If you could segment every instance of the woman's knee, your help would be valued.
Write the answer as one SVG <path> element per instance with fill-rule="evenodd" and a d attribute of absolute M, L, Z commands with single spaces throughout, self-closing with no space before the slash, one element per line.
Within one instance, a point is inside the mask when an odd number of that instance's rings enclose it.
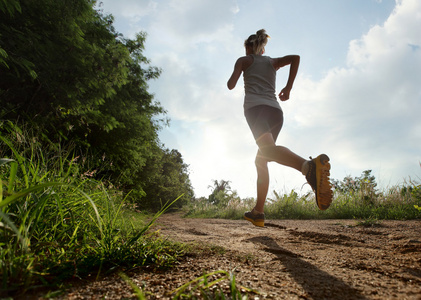
<path fill-rule="evenodd" d="M 267 145 L 269 146 L 264 146 L 259 148 L 260 151 L 263 158 L 267 161 L 272 161 L 276 160 L 277 154 L 277 146 L 273 145 Z"/>
<path fill-rule="evenodd" d="M 258 169 L 267 169 L 268 160 L 265 158 L 261 151 L 259 151 L 257 155 L 255 160 L 255 164 Z"/>

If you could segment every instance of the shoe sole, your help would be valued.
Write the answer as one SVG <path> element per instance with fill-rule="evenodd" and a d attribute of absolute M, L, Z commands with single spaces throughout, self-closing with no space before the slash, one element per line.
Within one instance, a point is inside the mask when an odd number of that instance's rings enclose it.
<path fill-rule="evenodd" d="M 317 192 L 316 198 L 317 204 L 320 210 L 326 210 L 330 205 L 332 201 L 333 196 L 331 188 L 331 185 L 329 181 L 330 171 L 330 167 L 329 158 L 326 154 L 322 154 L 314 160 L 316 167 L 316 172 Z"/>
<path fill-rule="evenodd" d="M 264 227 L 264 220 L 259 219 L 255 220 L 247 217 L 245 216 L 244 215 L 244 219 L 251 222 L 254 225 L 260 227 Z"/>

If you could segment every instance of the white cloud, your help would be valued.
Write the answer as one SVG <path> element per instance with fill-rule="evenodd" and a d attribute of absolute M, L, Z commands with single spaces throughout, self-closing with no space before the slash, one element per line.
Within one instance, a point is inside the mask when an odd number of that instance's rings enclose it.
<path fill-rule="evenodd" d="M 105 14 L 112 13 L 115 17 L 119 17 L 117 21 L 124 19 L 128 23 L 137 23 L 140 19 L 155 13 L 157 9 L 158 2 L 152 0 L 148 1 L 128 0 L 124 0 L 124 3 L 121 1 L 103 0 L 98 3 L 98 8 L 103 9 Z"/>
<path fill-rule="evenodd" d="M 309 143 L 322 144 L 329 150 L 334 161 L 333 167 L 355 174 L 367 169 L 374 169 L 377 174 L 382 173 L 386 183 L 390 181 L 398 182 L 419 169 L 418 163 L 421 159 L 421 145 L 420 134 L 421 120 L 419 116 L 421 109 L 421 88 L 418 81 L 421 76 L 421 50 L 408 45 L 421 45 L 421 36 L 415 33 L 415 28 L 421 28 L 421 1 L 409 0 L 399 1 L 395 10 L 384 24 L 375 26 L 359 40 L 351 41 L 348 53 L 347 66 L 343 68 L 330 70 L 322 80 L 315 82 L 301 77 L 296 84 L 297 98 L 292 113 L 296 114 L 295 121 L 311 132 Z M 340 173 L 332 170 L 335 176 Z"/>
<path fill-rule="evenodd" d="M 170 0 L 172 1 L 160 2 L 156 7 L 153 20 L 148 24 L 147 31 L 156 37 L 164 51 L 170 49 L 179 52 L 188 52 L 199 45 L 204 43 L 209 45 L 226 40 L 227 36 L 231 30 L 232 17 L 237 11 L 235 2 L 223 0 L 209 1 L 181 0 Z"/>

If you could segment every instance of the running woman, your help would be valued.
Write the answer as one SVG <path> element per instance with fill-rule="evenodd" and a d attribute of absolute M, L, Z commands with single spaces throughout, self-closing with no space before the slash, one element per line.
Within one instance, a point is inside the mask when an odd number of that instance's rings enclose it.
<path fill-rule="evenodd" d="M 314 159 L 306 160 L 285 147 L 275 144 L 283 124 L 283 112 L 276 97 L 276 71 L 285 66 L 290 66 L 289 75 L 286 85 L 279 94 L 279 99 L 286 102 L 289 98 L 291 90 L 299 67 L 300 59 L 299 55 L 289 55 L 277 58 L 273 58 L 263 55 L 269 37 L 263 28 L 250 36 L 244 43 L 246 56 L 241 57 L 236 61 L 233 72 L 227 83 L 228 89 L 232 90 L 236 85 L 239 78 L 243 73 L 245 91 L 244 106 L 244 114 L 258 147 L 255 163 L 257 170 L 257 199 L 255 207 L 249 212 L 244 213 L 244 218 L 257 226 L 264 227 L 264 206 L 268 192 L 269 182 L 268 162 L 273 161 L 285 166 L 291 167 L 301 172 L 305 177 L 315 193 L 317 206 L 322 210 L 327 209 L 332 201 L 332 192 L 329 180 L 330 170 L 329 157 L 323 153 Z"/>

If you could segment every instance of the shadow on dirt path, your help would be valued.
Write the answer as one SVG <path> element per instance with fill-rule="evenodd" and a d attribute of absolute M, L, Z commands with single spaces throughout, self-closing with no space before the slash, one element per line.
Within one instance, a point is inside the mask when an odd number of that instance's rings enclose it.
<path fill-rule="evenodd" d="M 229 260 L 222 268 L 235 266 L 239 271 L 236 277 L 242 284 L 261 291 L 265 297 L 276 299 L 284 298 L 301 299 L 414 299 L 421 300 L 421 247 L 420 220 L 406 221 L 383 221 L 376 226 L 368 227 L 358 226 L 358 220 L 267 220 L 264 228 L 258 228 L 243 220 L 195 219 L 189 219 L 174 215 L 164 217 L 161 221 L 162 234 L 174 240 L 219 246 L 240 257 L 252 257 L 247 263 Z M 209 269 L 209 261 L 215 259 L 214 268 L 221 268 L 216 258 L 209 258 L 203 268 Z"/>
<path fill-rule="evenodd" d="M 266 236 L 254 237 L 248 240 L 252 242 L 261 244 L 265 247 L 261 250 L 274 254 L 285 267 L 297 283 L 305 289 L 306 293 L 315 299 L 335 299 L 335 296 L 341 294 L 345 297 L 342 299 L 367 299 L 356 289 L 350 286 L 340 279 L 322 270 L 308 262 L 300 258 L 300 255 L 280 247 L 276 241 L 270 237 Z"/>

